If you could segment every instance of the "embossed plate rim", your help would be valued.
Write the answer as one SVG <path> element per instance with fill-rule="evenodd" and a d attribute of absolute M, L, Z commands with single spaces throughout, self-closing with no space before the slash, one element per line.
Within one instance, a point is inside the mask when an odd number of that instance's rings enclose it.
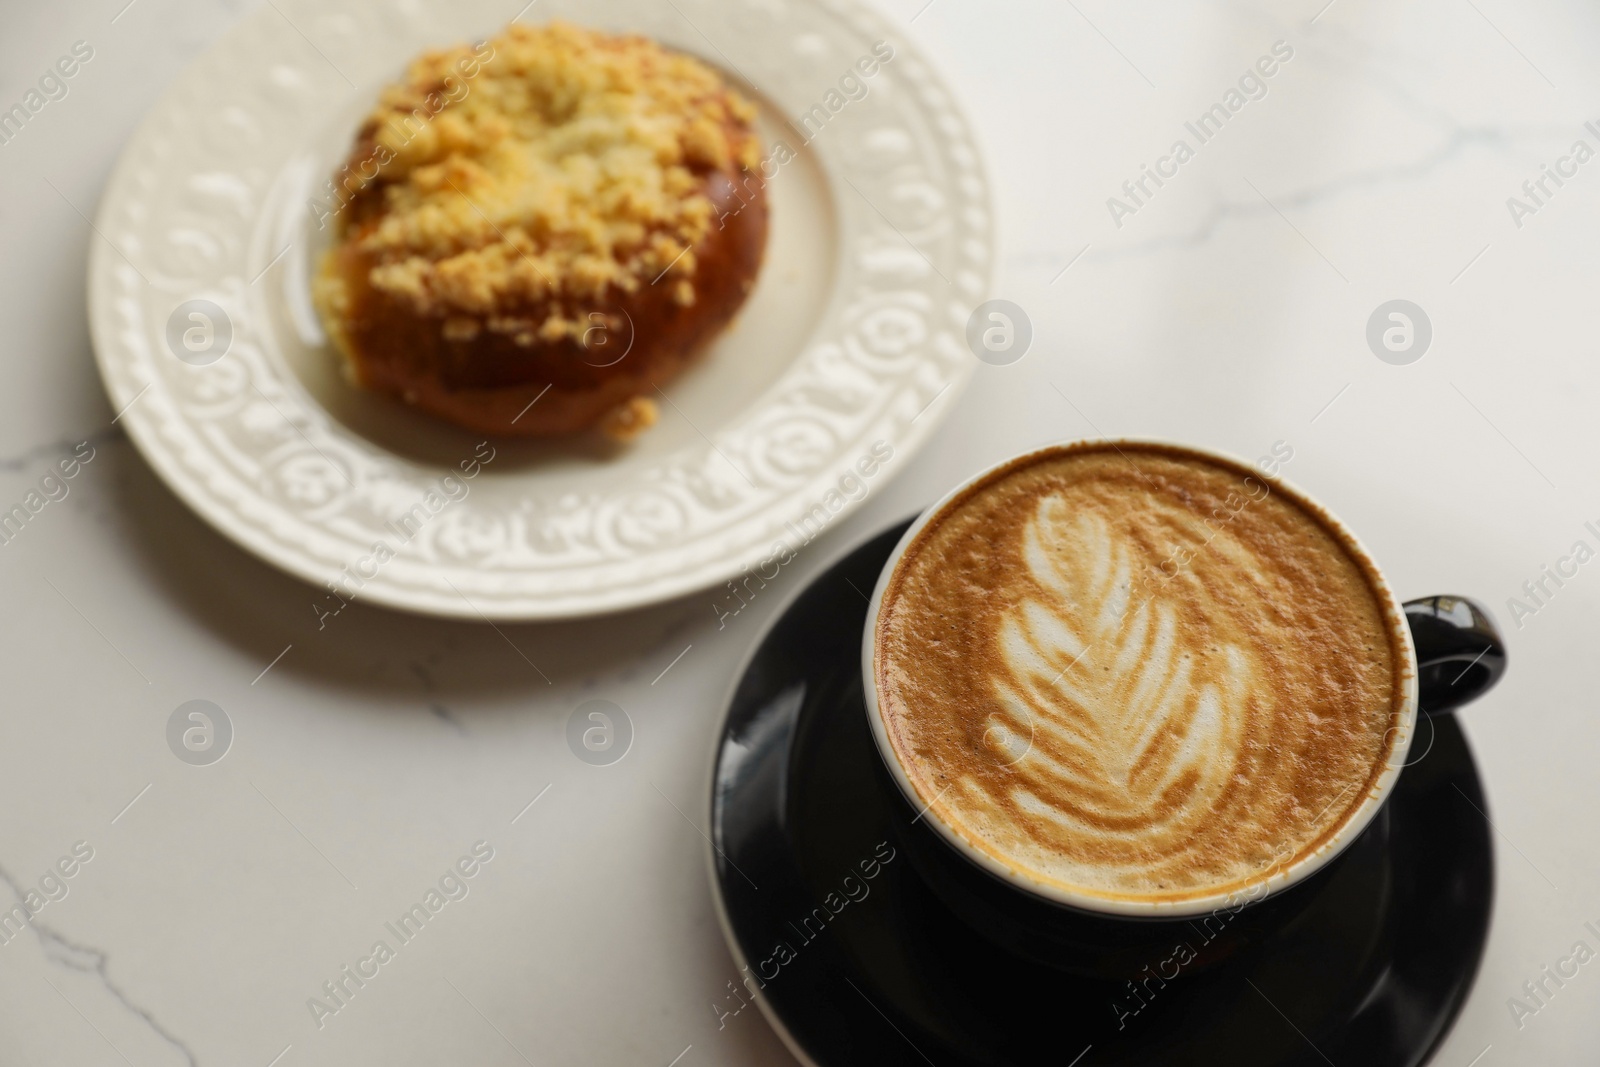
<path fill-rule="evenodd" d="M 634 485 L 563 512 L 564 501 L 540 497 L 539 472 L 506 475 L 526 485 L 518 507 L 488 516 L 520 529 L 523 540 L 508 552 L 474 547 L 469 522 L 484 516 L 466 501 L 426 533 L 427 560 L 402 551 L 359 587 L 359 598 L 393 608 L 448 617 L 529 621 L 603 614 L 660 602 L 740 575 L 770 557 L 777 532 L 820 502 L 845 468 L 880 437 L 892 442 L 894 461 L 878 478 L 886 482 L 927 439 L 975 370 L 961 341 L 963 314 L 989 295 L 997 259 L 993 193 L 974 129 L 927 58 L 859 0 L 794 0 L 729 8 L 723 29 L 777 47 L 807 28 L 826 45 L 888 39 L 895 47 L 894 66 L 867 118 L 887 105 L 908 140 L 913 179 L 943 198 L 928 213 L 938 245 L 910 243 L 936 277 L 890 288 L 851 259 L 855 220 L 869 220 L 880 236 L 901 229 L 856 187 L 863 173 L 837 143 L 818 143 L 815 156 L 839 213 L 837 270 L 817 329 L 749 412 L 713 430 L 706 441 L 629 470 L 635 484 L 681 474 L 672 504 L 686 511 L 722 493 L 670 535 L 599 529 L 598 519 L 653 502 Z M 165 483 L 209 524 L 260 558 L 317 586 L 335 579 L 363 550 L 361 517 L 341 503 L 323 518 L 306 517 L 321 504 L 290 505 L 266 491 L 285 465 L 311 455 L 284 430 L 256 456 L 221 457 L 217 435 L 243 427 L 240 410 L 207 426 L 184 410 L 194 371 L 163 352 L 164 304 L 238 287 L 254 270 L 252 241 L 282 171 L 258 160 L 267 175 L 230 232 L 238 247 L 188 281 L 158 261 L 157 227 L 173 213 L 161 197 L 201 171 L 172 133 L 184 115 L 221 115 L 298 57 L 314 81 L 332 79 L 290 32 L 280 6 L 302 20 L 399 19 L 407 6 L 402 0 L 381 7 L 340 0 L 329 5 L 267 5 L 246 16 L 177 78 L 140 124 L 119 157 L 99 206 L 88 268 L 88 310 L 96 360 L 110 400 L 139 450 Z M 336 499 L 393 486 L 418 495 L 443 472 L 384 451 L 306 401 L 304 387 L 281 355 L 249 348 L 271 332 L 253 324 L 242 304 L 233 344 L 247 382 L 268 404 L 275 389 L 286 424 L 313 450 L 341 457 L 327 461 L 352 487 L 330 491 Z M 866 297 L 913 297 L 915 328 L 893 358 L 851 350 Z M 753 449 L 772 447 L 771 480 L 747 494 L 701 471 L 734 438 Z M 808 380 L 839 378 L 839 362 L 869 384 L 858 414 L 824 423 L 815 401 L 794 401 Z M 589 24 L 667 18 L 641 0 L 613 0 L 581 9 Z M 779 441 L 780 417 L 796 420 L 812 402 L 825 447 Z M 540 558 L 539 532 L 580 530 L 594 550 L 562 542 L 580 561 Z M 262 145 L 207 147 L 204 161 L 276 151 L 271 136 Z M 453 538 L 465 562 L 439 562 L 440 544 Z M 805 68 L 797 50 L 786 59 L 792 69 L 833 74 L 832 65 Z M 864 495 L 830 507 L 830 523 L 858 506 Z M 755 86 L 776 101 L 786 90 L 768 89 L 769 63 Z M 435 43 L 444 42 L 436 20 L 457 18 L 428 11 Z M 247 49 L 250 62 L 243 70 L 223 63 Z M 275 451 L 277 468 L 252 462 Z M 258 129 L 283 118 L 268 111 Z"/>

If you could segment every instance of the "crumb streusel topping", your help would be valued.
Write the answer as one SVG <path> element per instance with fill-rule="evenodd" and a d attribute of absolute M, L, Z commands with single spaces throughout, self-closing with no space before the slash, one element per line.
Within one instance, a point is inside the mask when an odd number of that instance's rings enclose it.
<path fill-rule="evenodd" d="M 704 192 L 706 171 L 719 168 L 733 177 L 759 166 L 759 144 L 751 129 L 756 111 L 705 64 L 640 37 L 615 37 L 556 22 L 536 28 L 515 24 L 483 45 L 432 51 L 414 61 L 402 82 L 387 88 L 365 125 L 382 166 L 375 180 L 384 199 L 375 224 L 357 233 L 357 248 L 371 264 L 370 285 L 424 315 L 447 315 L 446 333 L 467 337 L 528 305 L 601 299 L 609 288 L 630 294 L 665 274 L 679 304 L 694 303 L 695 247 L 717 222 L 716 209 Z M 538 331 L 552 341 L 580 325 L 555 312 Z M 476 60 L 477 72 L 463 82 L 457 73 Z M 437 107 L 441 86 L 455 87 L 442 107 Z"/>

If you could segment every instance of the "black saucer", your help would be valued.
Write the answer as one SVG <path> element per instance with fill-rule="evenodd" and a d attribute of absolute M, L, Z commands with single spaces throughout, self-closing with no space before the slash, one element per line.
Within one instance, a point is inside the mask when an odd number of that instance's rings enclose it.
<path fill-rule="evenodd" d="M 1463 734 L 1449 715 L 1422 724 L 1413 758 L 1388 804 L 1366 833 L 1304 889 L 1315 899 L 1261 948 L 1206 970 L 1141 985 L 1080 978 L 1007 955 L 950 913 L 921 881 L 891 827 L 886 785 L 862 704 L 859 659 L 867 596 L 905 524 L 874 537 L 823 574 L 788 607 L 760 642 L 735 690 L 718 748 L 711 801 L 714 885 L 744 984 L 729 991 L 719 1011 L 740 1012 L 758 988 L 763 1008 L 797 1055 L 815 1065 L 1056 1064 L 1063 1067 L 1121 1064 L 1337 1065 L 1343 1067 L 1423 1064 L 1446 1034 L 1471 985 L 1485 943 L 1493 891 L 1493 857 L 1480 781 Z"/>

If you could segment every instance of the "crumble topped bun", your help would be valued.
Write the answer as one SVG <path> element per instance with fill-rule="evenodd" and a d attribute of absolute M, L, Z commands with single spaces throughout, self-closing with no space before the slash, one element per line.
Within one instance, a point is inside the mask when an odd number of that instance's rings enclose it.
<path fill-rule="evenodd" d="M 767 237 L 767 210 L 754 108 L 702 62 L 637 36 L 612 36 L 557 22 L 537 29 L 515 23 L 487 42 L 426 53 L 412 63 L 404 79 L 382 92 L 336 182 L 336 243 L 323 260 L 314 295 L 325 322 L 357 383 L 479 432 L 521 436 L 560 436 L 596 426 L 613 438 L 627 439 L 655 423 L 655 389 L 685 366 L 733 317 L 755 281 Z"/>

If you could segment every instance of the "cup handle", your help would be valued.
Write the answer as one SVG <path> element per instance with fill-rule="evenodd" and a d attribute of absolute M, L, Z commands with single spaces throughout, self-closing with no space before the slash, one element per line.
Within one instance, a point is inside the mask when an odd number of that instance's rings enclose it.
<path fill-rule="evenodd" d="M 1447 712 L 1477 699 L 1497 683 L 1508 664 L 1505 644 L 1487 611 L 1470 599 L 1453 596 L 1436 596 L 1406 602 L 1403 607 L 1413 638 L 1418 666 L 1419 710 L 1429 715 Z"/>

